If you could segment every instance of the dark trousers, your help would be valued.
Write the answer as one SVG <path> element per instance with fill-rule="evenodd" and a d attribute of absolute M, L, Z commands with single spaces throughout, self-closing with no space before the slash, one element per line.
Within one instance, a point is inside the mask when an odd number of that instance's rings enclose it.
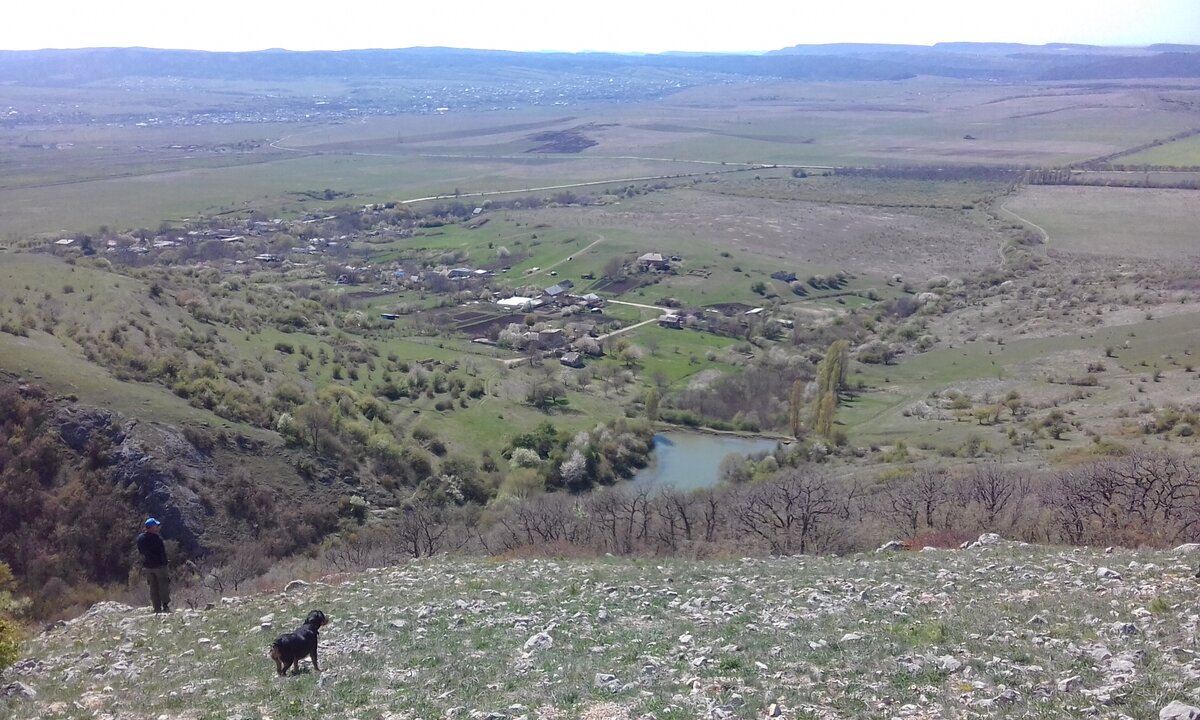
<path fill-rule="evenodd" d="M 170 596 L 168 568 L 164 566 L 156 568 L 143 568 L 143 573 L 147 580 L 149 587 L 152 605 L 155 612 L 169 611 Z"/>

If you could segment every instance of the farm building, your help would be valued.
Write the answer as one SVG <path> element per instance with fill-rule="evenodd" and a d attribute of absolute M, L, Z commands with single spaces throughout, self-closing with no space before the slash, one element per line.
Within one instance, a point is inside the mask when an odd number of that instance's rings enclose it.
<path fill-rule="evenodd" d="M 682 316 L 671 314 L 660 316 L 657 323 L 662 327 L 679 329 L 683 327 L 683 320 Z"/>
<path fill-rule="evenodd" d="M 525 311 L 529 310 L 533 304 L 533 298 L 521 296 L 512 296 L 514 297 L 504 298 L 496 301 L 496 304 L 509 309 Z"/>
<path fill-rule="evenodd" d="M 669 261 L 660 253 L 646 253 L 638 257 L 637 262 L 639 269 L 644 272 L 649 271 L 664 271 L 670 268 Z"/>
<path fill-rule="evenodd" d="M 560 358 L 560 363 L 565 366 L 575 368 L 580 368 L 584 367 L 584 362 L 581 353 L 572 351 L 564 354 Z"/>

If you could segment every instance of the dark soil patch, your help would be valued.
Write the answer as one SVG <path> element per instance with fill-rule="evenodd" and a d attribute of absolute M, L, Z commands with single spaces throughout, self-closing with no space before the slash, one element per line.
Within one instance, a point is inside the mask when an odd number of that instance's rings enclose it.
<path fill-rule="evenodd" d="M 597 292 L 606 292 L 619 295 L 630 291 L 640 286 L 642 281 L 635 277 L 628 277 L 620 280 L 603 280 L 599 281 L 593 286 L 593 290 Z"/>
<path fill-rule="evenodd" d="M 598 142 L 583 134 L 585 130 L 604 126 L 593 124 L 588 124 L 564 130 L 554 131 L 547 131 L 527 136 L 528 140 L 542 144 L 525 151 L 531 153 L 578 153 L 590 147 L 596 146 Z"/>
<path fill-rule="evenodd" d="M 478 319 L 472 322 L 462 323 L 456 323 L 456 330 L 472 337 L 486 336 L 491 328 L 496 327 L 503 328 L 512 323 L 523 324 L 524 314 L 516 313 L 499 316 L 495 316 Z"/>

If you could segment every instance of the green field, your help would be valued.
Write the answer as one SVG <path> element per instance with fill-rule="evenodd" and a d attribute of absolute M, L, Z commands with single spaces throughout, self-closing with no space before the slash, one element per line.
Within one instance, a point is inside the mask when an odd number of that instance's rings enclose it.
<path fill-rule="evenodd" d="M 1193 136 L 1161 145 L 1130 155 L 1122 156 L 1118 162 L 1129 165 L 1144 165 L 1174 167 L 1191 167 L 1200 166 L 1200 136 Z"/>

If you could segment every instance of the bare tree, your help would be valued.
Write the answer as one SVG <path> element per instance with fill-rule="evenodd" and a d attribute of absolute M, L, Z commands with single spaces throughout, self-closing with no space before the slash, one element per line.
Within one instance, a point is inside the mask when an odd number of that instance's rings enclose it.
<path fill-rule="evenodd" d="M 425 501 L 415 501 L 405 507 L 394 532 L 395 538 L 399 548 L 414 558 L 436 554 L 443 549 L 443 540 L 448 528 L 444 507 Z"/>
<path fill-rule="evenodd" d="M 828 542 L 829 537 L 824 526 L 835 519 L 843 505 L 832 481 L 822 473 L 806 467 L 786 470 L 775 479 L 761 482 L 748 488 L 736 502 L 734 513 L 739 530 L 750 536 L 757 536 L 768 543 L 771 553 L 777 555 L 802 554 L 820 549 L 818 539 Z"/>

